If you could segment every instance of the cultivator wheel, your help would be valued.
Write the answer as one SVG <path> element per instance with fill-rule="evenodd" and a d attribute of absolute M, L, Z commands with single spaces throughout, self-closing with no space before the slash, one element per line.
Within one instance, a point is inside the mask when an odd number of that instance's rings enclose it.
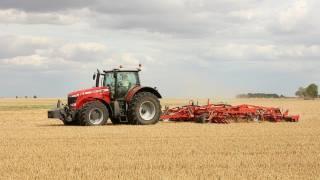
<path fill-rule="evenodd" d="M 207 123 L 208 121 L 208 115 L 207 114 L 203 114 L 195 118 L 195 121 L 198 123 Z"/>

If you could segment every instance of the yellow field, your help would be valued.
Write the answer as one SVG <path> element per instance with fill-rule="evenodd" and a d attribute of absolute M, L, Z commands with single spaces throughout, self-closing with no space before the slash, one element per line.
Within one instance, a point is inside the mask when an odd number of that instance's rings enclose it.
<path fill-rule="evenodd" d="M 320 179 L 320 101 L 307 101 L 290 99 L 284 100 L 254 100 L 238 99 L 226 100 L 232 104 L 247 103 L 288 108 L 292 114 L 298 114 L 302 116 L 300 123 L 238 123 L 226 125 L 210 124 L 182 123 L 162 122 L 152 126 L 108 125 L 101 127 L 77 127 L 63 126 L 59 120 L 48 120 L 46 116 L 46 110 L 57 103 L 55 99 L 20 100 L 8 99 L 0 99 L 0 179 L 7 179 Z M 180 105 L 188 101 L 176 100 L 163 100 L 161 105 Z"/>

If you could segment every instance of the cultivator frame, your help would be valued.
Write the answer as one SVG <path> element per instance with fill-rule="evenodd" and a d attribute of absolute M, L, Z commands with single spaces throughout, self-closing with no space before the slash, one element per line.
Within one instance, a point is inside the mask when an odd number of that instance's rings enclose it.
<path fill-rule="evenodd" d="M 259 106 L 244 104 L 233 106 L 226 104 L 211 104 L 208 99 L 207 105 L 199 106 L 200 105 L 195 105 L 193 101 L 190 101 L 188 105 L 180 107 L 176 107 L 172 108 L 166 107 L 161 117 L 159 117 L 163 120 L 176 121 L 176 122 L 185 121 L 190 121 L 202 123 L 223 123 L 227 124 L 231 122 L 250 121 L 260 121 L 279 122 L 283 121 L 290 122 L 298 122 L 300 117 L 297 115 L 289 115 L 287 109 L 283 114 L 279 108 Z"/>

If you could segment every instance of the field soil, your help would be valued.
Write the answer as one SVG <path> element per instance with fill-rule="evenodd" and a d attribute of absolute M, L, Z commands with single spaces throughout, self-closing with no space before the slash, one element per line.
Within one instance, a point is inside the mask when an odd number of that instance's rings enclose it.
<path fill-rule="evenodd" d="M 309 101 L 294 99 L 228 99 L 223 101 L 234 105 L 244 103 L 280 107 L 284 109 L 289 109 L 291 114 L 301 114 L 301 121 L 297 123 L 272 123 L 268 122 L 256 123 L 209 124 L 162 122 L 149 126 L 115 125 L 110 124 L 99 127 L 64 126 L 60 120 L 47 120 L 47 110 L 56 105 L 56 99 L 0 99 L 0 179 L 157 179 L 320 179 L 320 100 Z M 163 99 L 162 106 L 168 105 L 172 106 L 187 104 L 189 100 L 173 99 Z M 204 99 L 198 103 L 205 103 Z"/>

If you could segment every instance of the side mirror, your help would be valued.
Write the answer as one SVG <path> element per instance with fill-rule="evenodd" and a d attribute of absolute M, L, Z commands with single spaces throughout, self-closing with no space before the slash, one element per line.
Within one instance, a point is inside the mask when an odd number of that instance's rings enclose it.
<path fill-rule="evenodd" d="M 93 76 L 93 80 L 97 79 L 96 78 L 96 73 L 94 73 Z"/>

